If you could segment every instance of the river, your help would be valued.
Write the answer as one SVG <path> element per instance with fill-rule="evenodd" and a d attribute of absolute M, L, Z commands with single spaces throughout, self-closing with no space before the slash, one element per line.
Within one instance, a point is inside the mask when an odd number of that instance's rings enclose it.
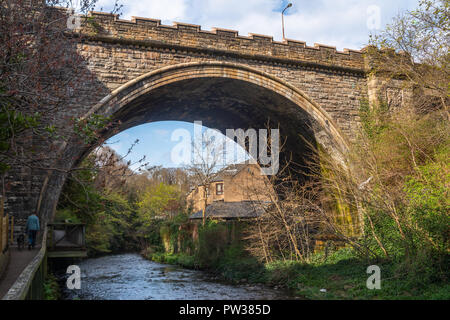
<path fill-rule="evenodd" d="M 201 271 L 185 269 L 177 266 L 161 264 L 146 260 L 137 254 L 121 254 L 91 259 L 87 259 L 78 264 L 81 270 L 81 290 L 70 290 L 63 286 L 62 298 L 68 300 L 76 299 L 85 300 L 270 300 L 293 299 L 285 292 L 259 285 L 247 284 L 233 285 L 218 281 L 208 273 Z"/>

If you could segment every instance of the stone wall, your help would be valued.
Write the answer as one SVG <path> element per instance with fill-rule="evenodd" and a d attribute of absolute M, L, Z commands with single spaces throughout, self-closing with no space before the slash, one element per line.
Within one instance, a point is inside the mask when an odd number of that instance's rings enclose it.
<path fill-rule="evenodd" d="M 89 15 L 95 20 L 87 24 L 84 32 L 90 34 L 93 40 L 97 38 L 103 42 L 116 42 L 117 39 L 126 40 L 137 45 L 143 45 L 151 43 L 173 50 L 187 50 L 191 49 L 200 52 L 208 51 L 214 54 L 223 53 L 227 54 L 234 53 L 240 56 L 244 56 L 249 59 L 255 59 L 272 60 L 277 58 L 281 61 L 297 63 L 301 60 L 304 65 L 310 64 L 312 66 L 319 64 L 341 70 L 345 72 L 347 68 L 353 68 L 357 71 L 364 69 L 364 61 L 361 51 L 345 49 L 341 52 L 337 51 L 335 47 L 317 44 L 312 47 L 307 46 L 305 42 L 288 39 L 282 42 L 274 41 L 272 36 L 253 34 L 246 36 L 239 35 L 238 31 L 216 28 L 209 31 L 202 30 L 200 26 L 196 25 L 175 22 L 172 26 L 162 25 L 160 20 L 135 17 L 130 21 L 119 19 L 115 15 L 98 12 L 93 12 Z"/>

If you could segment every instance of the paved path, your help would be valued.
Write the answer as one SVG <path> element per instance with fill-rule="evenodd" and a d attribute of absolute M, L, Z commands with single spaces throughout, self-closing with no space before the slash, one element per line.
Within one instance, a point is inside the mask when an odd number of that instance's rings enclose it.
<path fill-rule="evenodd" d="M 28 250 L 27 247 L 19 251 L 16 246 L 10 247 L 10 258 L 9 263 L 0 281 L 0 300 L 5 295 L 18 277 L 25 268 L 27 266 L 40 250 L 40 245 L 37 245 L 34 250 Z"/>

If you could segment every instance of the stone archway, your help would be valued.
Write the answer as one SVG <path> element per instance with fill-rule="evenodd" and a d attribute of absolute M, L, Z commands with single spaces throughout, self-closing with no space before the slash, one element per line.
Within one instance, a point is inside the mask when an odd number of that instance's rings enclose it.
<path fill-rule="evenodd" d="M 272 91 L 286 98 L 303 110 L 314 119 L 317 123 L 329 136 L 334 146 L 338 148 L 340 152 L 344 152 L 347 148 L 347 141 L 330 115 L 303 92 L 294 86 L 276 77 L 253 68 L 244 65 L 221 62 L 197 62 L 169 66 L 143 75 L 121 86 L 112 92 L 91 109 L 84 117 L 87 117 L 93 114 L 101 114 L 105 116 L 113 116 L 127 106 L 134 100 L 146 95 L 159 88 L 165 86 L 181 81 L 204 78 L 221 78 L 238 80 L 254 84 L 261 87 Z M 318 134 L 316 138 L 322 139 Z"/>
<path fill-rule="evenodd" d="M 120 128 L 104 131 L 103 136 L 107 138 L 118 132 L 146 122 L 165 120 L 182 120 L 186 121 L 203 120 L 205 125 L 223 130 L 227 128 L 263 128 L 268 118 L 280 124 L 286 135 L 292 137 L 288 149 L 300 157 L 305 151 L 304 141 L 298 138 L 300 134 L 312 141 L 320 144 L 338 159 L 342 159 L 347 147 L 346 140 L 331 117 L 317 104 L 299 89 L 276 77 L 244 65 L 220 62 L 202 62 L 173 65 L 143 75 L 121 86 L 105 97 L 85 114 L 84 119 L 95 114 L 121 121 Z M 67 174 L 60 171 L 53 171 L 48 176 L 41 192 L 42 197 L 39 201 L 41 216 L 52 219 L 59 196 Z M 64 149 L 62 159 L 73 159 L 58 165 L 68 171 L 94 148 L 69 144 Z"/>

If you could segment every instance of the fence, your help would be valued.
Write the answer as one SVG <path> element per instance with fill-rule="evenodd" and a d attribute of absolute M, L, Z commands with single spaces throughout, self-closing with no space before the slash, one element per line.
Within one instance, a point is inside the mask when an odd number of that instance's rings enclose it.
<path fill-rule="evenodd" d="M 0 254 L 5 253 L 8 249 L 10 244 L 12 244 L 14 240 L 13 234 L 14 226 L 14 217 L 9 215 L 8 214 L 2 217 L 1 213 L 0 215 Z"/>
<path fill-rule="evenodd" d="M 47 237 L 47 228 L 45 228 L 42 240 L 42 245 L 39 252 L 22 272 L 8 292 L 3 298 L 3 300 L 39 300 L 44 298 L 44 283 L 47 272 L 47 247 L 46 243 Z"/>
<path fill-rule="evenodd" d="M 75 257 L 77 258 L 86 257 L 85 238 L 85 224 L 56 223 L 54 224 L 48 224 L 44 231 L 41 248 L 39 252 L 22 272 L 8 292 L 3 298 L 3 300 L 39 300 L 44 298 L 44 284 L 47 273 L 47 259 L 61 257 L 65 258 L 70 257 Z"/>
<path fill-rule="evenodd" d="M 87 257 L 86 245 L 85 244 L 85 224 L 63 223 L 52 223 L 48 225 L 48 236 L 47 245 L 49 258 L 80 258 Z"/>

